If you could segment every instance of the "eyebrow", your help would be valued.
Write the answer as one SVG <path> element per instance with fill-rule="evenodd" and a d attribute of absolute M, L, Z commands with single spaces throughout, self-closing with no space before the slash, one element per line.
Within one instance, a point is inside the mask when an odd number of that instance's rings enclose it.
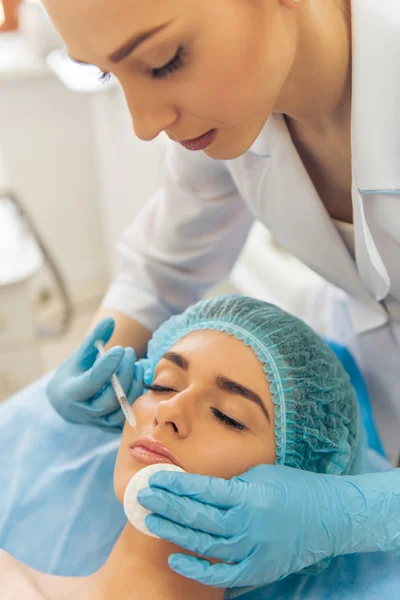
<path fill-rule="evenodd" d="M 268 421 L 271 422 L 269 414 L 264 405 L 260 396 L 255 392 L 249 388 L 230 379 L 223 375 L 218 375 L 216 378 L 216 383 L 217 387 L 221 390 L 232 394 L 239 395 L 253 402 L 259 406 L 262 410 Z"/>
<path fill-rule="evenodd" d="M 217 375 L 214 382 L 219 390 L 232 394 L 239 395 L 257 404 L 262 410 L 267 419 L 271 424 L 271 418 L 260 396 L 255 392 L 246 386 L 232 380 L 224 375 Z M 186 372 L 189 370 L 190 364 L 186 358 L 180 354 L 169 351 L 161 357 L 171 362 Z"/>
<path fill-rule="evenodd" d="M 180 354 L 170 351 L 165 354 L 161 357 L 171 362 L 186 372 L 189 370 L 189 362 L 185 357 Z"/>
<path fill-rule="evenodd" d="M 116 64 L 122 62 L 126 58 L 144 42 L 163 30 L 173 22 L 171 21 L 159 26 L 142 32 L 134 36 L 126 42 L 118 49 L 112 53 L 107 57 L 109 61 Z M 74 62 L 81 65 L 88 65 L 91 64 L 74 58 L 70 56 L 68 57 Z"/>
<path fill-rule="evenodd" d="M 118 63 L 125 59 L 129 55 L 139 46 L 145 41 L 149 39 L 166 28 L 172 22 L 170 21 L 159 26 L 140 33 L 136 35 L 126 42 L 118 49 L 108 56 L 109 60 L 114 63 Z"/>

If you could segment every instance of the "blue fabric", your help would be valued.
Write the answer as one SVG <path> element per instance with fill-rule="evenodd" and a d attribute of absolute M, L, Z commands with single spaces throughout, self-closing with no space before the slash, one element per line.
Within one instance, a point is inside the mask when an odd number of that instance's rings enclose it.
<path fill-rule="evenodd" d="M 56 574 L 88 575 L 104 563 L 126 521 L 123 510 L 116 499 L 113 490 L 113 473 L 120 437 L 97 428 L 70 424 L 59 417 L 50 404 L 45 391 L 48 377 L 40 380 L 0 406 L 0 546 L 21 561 L 39 570 Z"/>
<path fill-rule="evenodd" d="M 112 475 L 120 436 L 106 433 L 99 429 L 69 424 L 61 419 L 53 410 L 46 396 L 45 390 L 48 377 L 40 380 L 0 406 L 0 546 L 20 560 L 36 569 L 60 575 L 84 576 L 98 569 L 105 561 L 126 521 L 122 508 L 114 497 Z M 316 577 L 296 576 L 242 596 L 247 600 L 325 600 L 376 600 L 392 600 L 397 597 L 400 584 L 400 559 L 390 554 L 368 554 L 336 558 L 326 571 Z"/>
<path fill-rule="evenodd" d="M 370 554 L 360 554 L 343 556 L 333 559 L 330 565 L 324 572 L 317 576 L 291 576 L 286 579 L 240 596 L 240 600 L 393 600 L 399 596 L 400 582 L 400 558 L 393 554 L 374 553 Z"/>
<path fill-rule="evenodd" d="M 383 457 L 386 458 L 386 454 L 384 450 L 382 442 L 376 428 L 367 387 L 364 379 L 352 355 L 347 348 L 333 341 L 326 340 L 331 349 L 333 350 L 347 372 L 350 378 L 351 383 L 356 391 L 358 402 L 360 408 L 361 418 L 367 433 L 368 447 L 374 450 Z"/>

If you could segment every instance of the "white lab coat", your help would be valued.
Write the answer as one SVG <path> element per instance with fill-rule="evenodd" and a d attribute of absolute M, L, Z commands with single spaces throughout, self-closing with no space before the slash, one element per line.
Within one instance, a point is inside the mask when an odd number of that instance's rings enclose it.
<path fill-rule="evenodd" d="M 173 313 L 179 312 L 202 297 L 209 288 L 227 276 L 244 244 L 254 219 L 261 221 L 284 248 L 304 262 L 328 282 L 313 299 L 310 321 L 318 330 L 328 321 L 330 337 L 348 345 L 356 356 L 367 379 L 380 430 L 384 436 L 387 449 L 393 458 L 400 447 L 400 0 L 353 0 L 353 66 L 352 145 L 353 174 L 352 191 L 356 256 L 354 261 L 322 203 L 294 146 L 283 117 L 273 113 L 248 153 L 230 161 L 214 161 L 202 153 L 193 153 L 172 142 L 168 145 L 164 184 L 124 233 L 119 247 L 121 257 L 120 268 L 104 300 L 104 304 L 131 316 L 152 330 Z"/>

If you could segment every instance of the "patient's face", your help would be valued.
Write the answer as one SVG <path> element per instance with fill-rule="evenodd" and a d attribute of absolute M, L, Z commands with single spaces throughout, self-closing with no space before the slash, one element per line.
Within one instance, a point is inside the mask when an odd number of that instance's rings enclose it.
<path fill-rule="evenodd" d="M 273 404 L 263 367 L 250 348 L 226 333 L 211 331 L 196 331 L 183 338 L 161 359 L 156 368 L 152 387 L 134 403 L 134 410 L 137 421 L 136 431 L 126 424 L 123 433 L 116 465 L 114 481 L 117 498 L 122 502 L 125 489 L 134 474 L 149 464 L 156 462 L 174 462 L 188 472 L 229 479 L 259 464 L 273 464 L 276 460 L 273 409 Z M 158 441 L 170 454 L 170 460 L 148 451 L 140 442 L 143 438 Z"/>

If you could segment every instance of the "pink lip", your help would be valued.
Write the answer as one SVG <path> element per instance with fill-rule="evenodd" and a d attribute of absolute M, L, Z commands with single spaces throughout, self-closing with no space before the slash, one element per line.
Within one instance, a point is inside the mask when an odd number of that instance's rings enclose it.
<path fill-rule="evenodd" d="M 210 145 L 213 141 L 216 135 L 217 131 L 216 129 L 212 129 L 200 137 L 190 140 L 186 140 L 179 142 L 182 146 L 189 150 L 195 151 L 204 149 Z"/>
<path fill-rule="evenodd" d="M 135 441 L 130 447 L 130 453 L 134 459 L 144 464 L 148 465 L 160 463 L 168 463 L 180 466 L 174 456 L 159 442 L 151 438 L 142 438 Z"/>

